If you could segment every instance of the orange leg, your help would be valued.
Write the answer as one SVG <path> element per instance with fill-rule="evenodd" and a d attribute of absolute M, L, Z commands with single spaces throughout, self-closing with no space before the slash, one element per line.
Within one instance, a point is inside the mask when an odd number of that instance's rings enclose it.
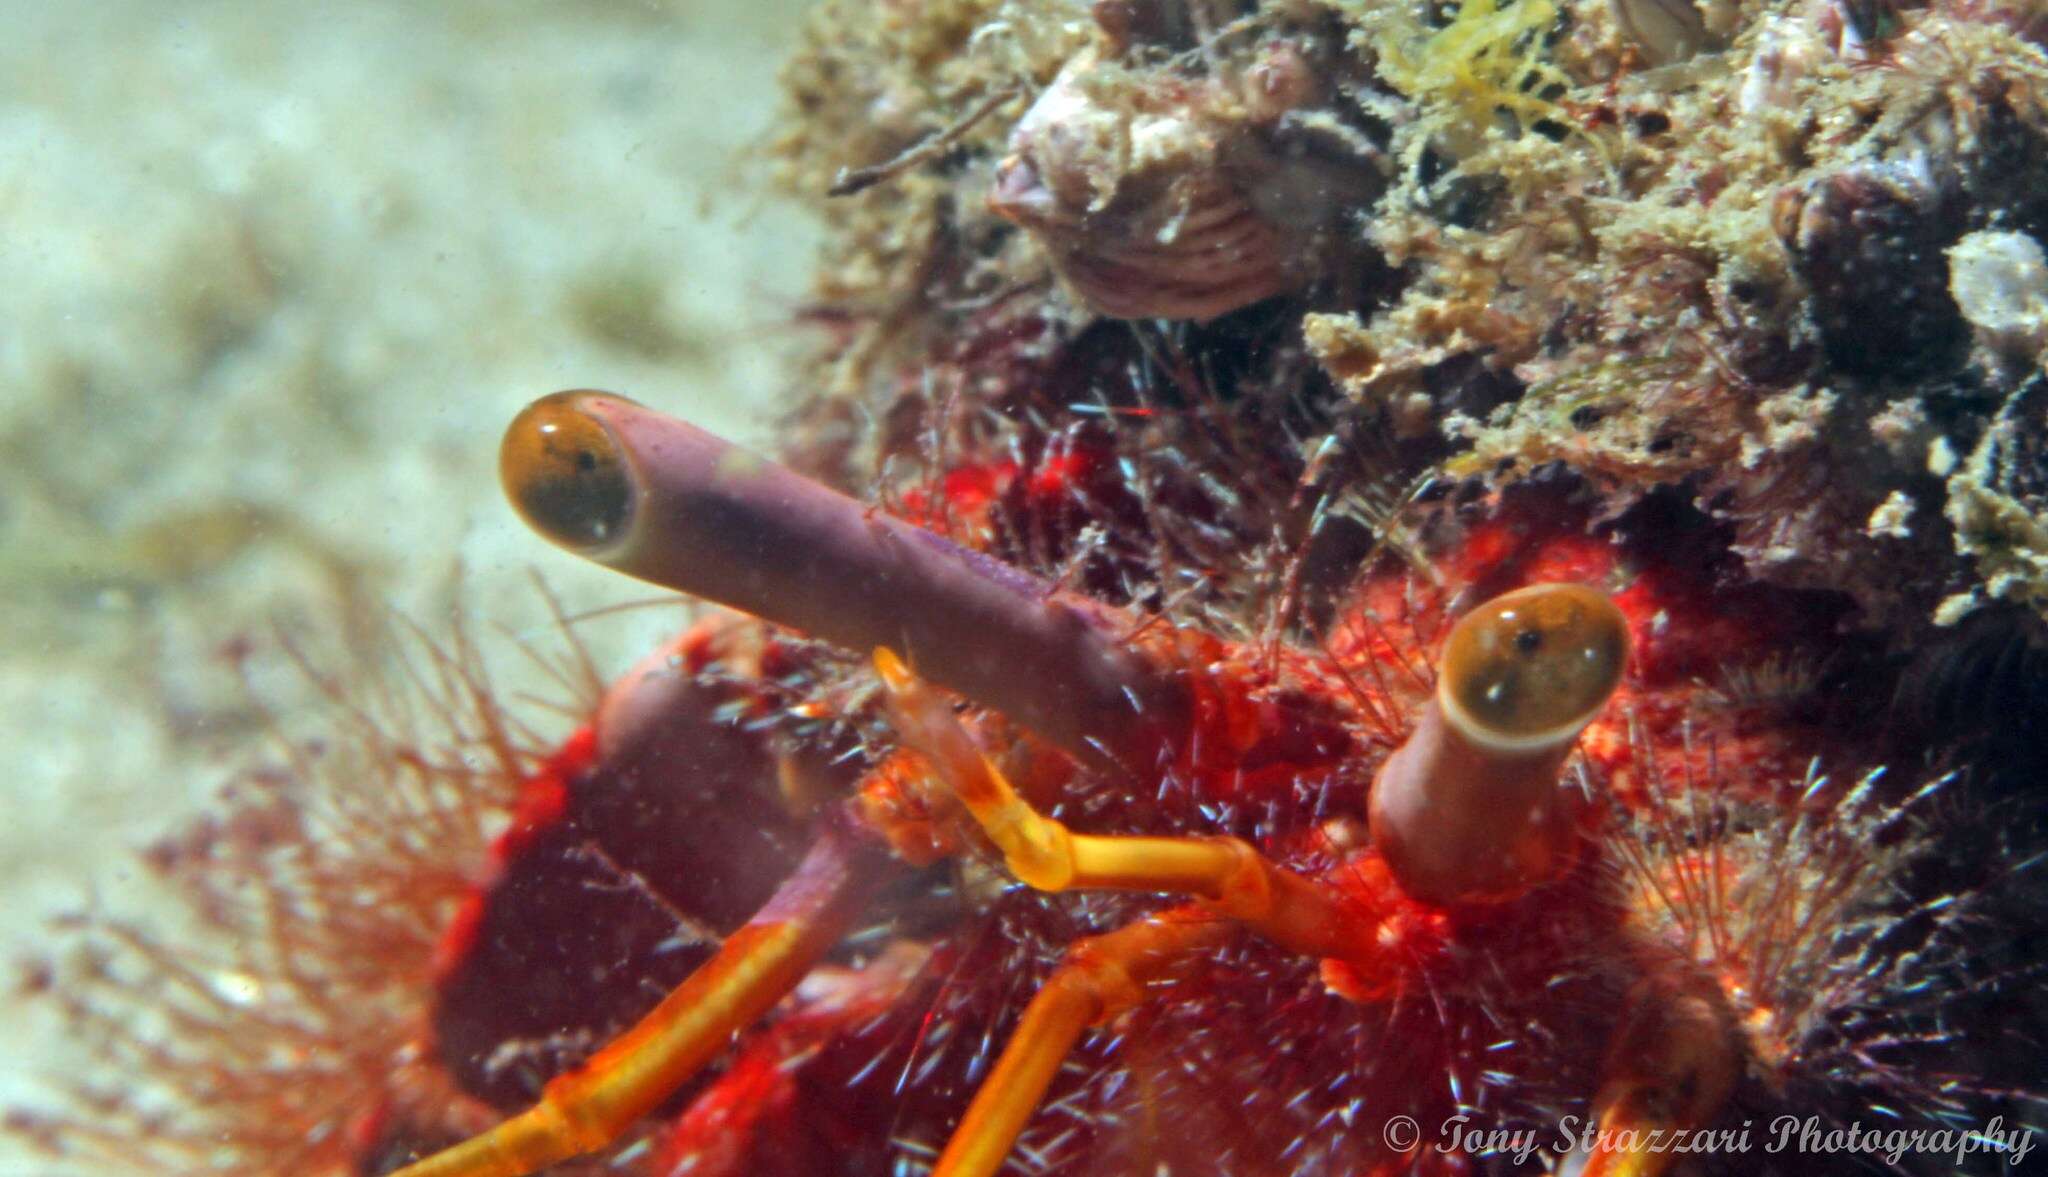
<path fill-rule="evenodd" d="M 1029 1006 L 991 1075 L 984 1081 L 938 1162 L 933 1177 L 985 1177 L 997 1171 L 1084 1028 L 1109 1020 L 1144 1000 L 1146 988 L 1179 961 L 1222 943 L 1240 924 L 1289 949 L 1318 957 L 1349 958 L 1358 950 L 1363 914 L 1345 908 L 1326 886 L 1275 865 L 1243 840 L 1231 838 L 1097 836 L 1077 833 L 1033 809 L 974 744 L 944 699 L 914 676 L 894 654 L 883 648 L 874 657 L 890 697 L 898 732 L 960 801 L 1021 881 L 1039 890 L 1058 891 L 1077 887 L 1150 891 L 1198 897 L 1202 903 L 1165 912 L 1113 932 L 1077 942 Z"/>
<path fill-rule="evenodd" d="M 607 1146 L 723 1051 L 734 1033 L 749 1026 L 784 997 L 847 931 L 883 870 L 875 854 L 848 833 L 829 829 L 773 898 L 710 959 L 633 1028 L 578 1067 L 551 1080 L 537 1105 L 480 1135 L 398 1171 L 393 1177 L 523 1177 L 541 1168 Z"/>
<path fill-rule="evenodd" d="M 1063 962 L 1031 1001 L 993 1070 L 983 1082 L 933 1170 L 932 1177 L 987 1177 L 997 1172 L 1084 1028 L 1107 1021 L 1145 1000 L 1147 985 L 1193 954 L 1226 941 L 1235 928 L 1202 906 L 1175 908 L 1104 935 L 1077 941 L 1068 949 Z"/>
<path fill-rule="evenodd" d="M 1038 890 L 1053 891 L 1081 888 L 1151 891 L 1205 899 L 1213 911 L 1245 925 L 1286 948 L 1320 957 L 1345 956 L 1360 928 L 1359 915 L 1342 908 L 1329 888 L 1271 863 L 1253 847 L 1237 838 L 1110 836 L 1078 834 L 1032 808 L 979 749 L 937 692 L 916 678 L 889 649 L 877 649 L 874 661 L 888 689 L 896 726 L 905 743 L 921 754 L 1000 851 L 1017 879 Z"/>

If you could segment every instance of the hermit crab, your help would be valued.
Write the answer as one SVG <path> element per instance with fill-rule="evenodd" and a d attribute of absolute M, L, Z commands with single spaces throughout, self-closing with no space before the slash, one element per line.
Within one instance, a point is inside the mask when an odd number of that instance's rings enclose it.
<path fill-rule="evenodd" d="M 1234 642 L 1087 600 L 613 394 L 571 391 L 538 400 L 507 431 L 500 472 L 519 513 L 556 544 L 626 573 L 730 606 L 873 661 L 858 696 L 882 696 L 894 747 L 861 751 L 858 772 L 779 766 L 784 809 L 762 819 L 811 839 L 765 902 L 627 1033 L 547 1082 L 533 1107 L 470 1139 L 396 1170 L 404 1177 L 515 1177 L 612 1144 L 727 1060 L 662 1137 L 657 1172 L 806 1171 L 752 1133 L 761 1116 L 841 1119 L 881 1137 L 828 1162 L 851 1173 L 907 1162 L 949 1176 L 998 1173 L 1012 1156 L 1028 1171 L 1399 1172 L 1482 1151 L 1399 1134 L 1398 1125 L 1590 1107 L 1608 1132 L 1579 1146 L 1589 1173 L 1661 1173 L 1672 1155 L 1654 1142 L 1713 1123 L 1760 1052 L 1746 1022 L 1766 1000 L 1707 967 L 1742 968 L 1644 923 L 1655 910 L 1681 925 L 1694 916 L 1667 888 L 1736 894 L 1721 876 L 1687 880 L 1689 846 L 1632 844 L 1646 901 L 1618 883 L 1611 785 L 1649 786 L 1641 727 L 1603 718 L 1639 640 L 1637 706 L 1656 712 L 1657 663 L 1680 657 L 1654 630 L 1685 590 L 1652 569 L 1616 600 L 1614 557 L 1569 537 L 1509 555 L 1505 532 L 1471 586 L 1556 575 L 1465 606 L 1398 576 L 1370 586 L 1321 652 Z M 579 774 L 719 775 L 720 751 L 700 747 L 708 650 L 735 645 L 730 627 L 696 632 L 612 688 Z M 868 933 L 862 966 L 806 994 L 806 980 L 887 904 L 913 910 L 942 894 L 954 926 L 934 928 L 899 912 Z M 893 1070 L 899 1107 L 879 1133 L 859 1089 Z M 988 941 L 1047 938 L 1048 923 L 1075 931 L 1051 961 Z M 787 1075 L 841 1074 L 839 1093 L 792 1094 Z M 878 934 L 915 942 L 920 989 Z M 1035 974 L 1008 978 L 992 1011 L 982 970 L 1007 966 Z M 1144 1109 L 1184 1108 L 1188 1124 L 1162 1127 Z M 932 1129 L 950 1133 L 935 1161 L 915 1146 Z M 999 1025 L 961 1025 L 956 999 Z M 1600 749 L 1574 756 L 1589 723 Z"/>
<path fill-rule="evenodd" d="M 1961 881 L 1922 821 L 1950 778 L 1902 789 L 1857 757 L 1849 717 L 1816 710 L 1799 662 L 1840 615 L 1834 599 L 1724 581 L 1711 532 L 1677 514 L 1599 523 L 1564 478 L 1462 500 L 1443 534 L 1381 522 L 1399 548 L 1279 566 L 1303 617 L 1236 629 L 1114 578 L 1114 489 L 1131 476 L 1086 432 L 1034 451 L 962 450 L 911 489 L 867 504 L 619 396 L 575 391 L 540 399 L 513 422 L 500 449 L 505 489 L 530 524 L 573 553 L 721 604 L 587 701 L 567 738 L 519 756 L 511 724 L 460 655 L 429 656 L 443 721 L 478 733 L 452 756 L 407 729 L 379 729 L 337 694 L 346 757 L 323 807 L 275 780 L 152 856 L 245 951 L 222 958 L 110 923 L 75 996 L 53 971 L 45 981 L 104 1054 L 177 1093 L 169 1115 L 128 1094 L 87 1090 L 84 1118 L 13 1112 L 8 1125 L 54 1148 L 219 1172 L 784 1174 L 1197 1173 L 1663 1172 L 1706 1147 L 1710 1170 L 1751 1171 L 1745 1123 L 1850 1124 L 1875 1105 L 1933 1124 L 1977 1123 L 2033 1098 L 1990 1077 L 2025 1069 L 1956 1033 L 2025 988 L 2025 966 L 1983 933 L 1989 880 Z M 451 881 L 441 841 L 475 837 L 482 810 L 434 800 L 482 775 L 518 788 L 485 860 Z M 1027 571 L 996 557 L 1036 546 L 1058 558 Z M 1184 496 L 1152 535 L 1211 508 Z M 1758 649 L 1771 654 L 1743 676 L 1707 674 Z M 1182 568 L 1192 590 L 1242 570 Z M 322 771 L 310 750 L 290 766 L 302 783 Z M 2019 1156 L 2029 1137 L 1978 1131 Z M 1986 871 L 2025 870 L 1994 847 Z"/>

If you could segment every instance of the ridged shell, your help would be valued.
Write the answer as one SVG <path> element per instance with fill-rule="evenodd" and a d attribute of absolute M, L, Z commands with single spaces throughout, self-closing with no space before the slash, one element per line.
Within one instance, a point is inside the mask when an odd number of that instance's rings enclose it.
<path fill-rule="evenodd" d="M 1101 314 L 1117 318 L 1210 319 L 1292 288 L 1287 234 L 1262 216 L 1228 164 L 1234 155 L 1253 153 L 1237 107 L 1205 82 L 1171 78 L 1153 84 L 1123 70 L 1098 73 L 1092 55 L 1071 63 L 1016 124 L 989 198 L 991 209 L 1032 233 L 1080 301 Z"/>

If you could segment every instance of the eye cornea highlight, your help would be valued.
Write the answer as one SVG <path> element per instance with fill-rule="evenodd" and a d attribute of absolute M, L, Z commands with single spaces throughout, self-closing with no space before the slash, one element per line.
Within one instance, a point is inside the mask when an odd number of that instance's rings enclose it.
<path fill-rule="evenodd" d="M 507 496 L 523 519 L 550 541 L 588 555 L 616 545 L 631 530 L 638 484 L 625 451 L 606 425 L 582 405 L 592 393 L 571 390 L 542 397 L 523 410 L 508 428 L 500 447 L 500 478 Z"/>
<path fill-rule="evenodd" d="M 1438 700 L 1446 717 L 1462 735 L 1479 747 L 1506 753 L 1535 753 L 1568 741 L 1598 714 L 1620 681 L 1630 651 L 1626 618 L 1606 595 L 1588 586 L 1543 583 L 1492 599 L 1459 621 L 1445 643 L 1439 671 Z"/>

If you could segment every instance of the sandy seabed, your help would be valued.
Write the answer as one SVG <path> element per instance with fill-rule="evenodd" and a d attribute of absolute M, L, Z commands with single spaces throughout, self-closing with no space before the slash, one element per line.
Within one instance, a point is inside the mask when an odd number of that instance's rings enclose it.
<path fill-rule="evenodd" d="M 132 853 L 191 813 L 267 740 L 263 710 L 303 718 L 314 696 L 276 652 L 280 630 L 327 649 L 349 641 L 350 616 L 390 606 L 433 623 L 459 596 L 473 618 L 522 632 L 542 626 L 528 572 L 538 568 L 575 608 L 649 595 L 547 549 L 499 501 L 493 464 L 499 431 L 526 400 L 562 386 L 610 387 L 738 437 L 763 438 L 804 277 L 811 227 L 765 196 L 768 167 L 757 159 L 775 110 L 774 71 L 793 39 L 801 0 L 285 4 L 259 0 L 173 5 L 134 0 L 0 3 L 0 460 L 0 789 L 0 947 L 21 956 L 42 948 L 49 914 L 94 905 L 148 917 L 154 891 Z M 72 1056 L 56 1024 L 9 998 L 0 1106 L 26 1100 Z M 665 609 L 607 626 L 597 640 L 611 668 L 675 621 Z M 0 1173 L 52 1171 L 1 1135 Z"/>

